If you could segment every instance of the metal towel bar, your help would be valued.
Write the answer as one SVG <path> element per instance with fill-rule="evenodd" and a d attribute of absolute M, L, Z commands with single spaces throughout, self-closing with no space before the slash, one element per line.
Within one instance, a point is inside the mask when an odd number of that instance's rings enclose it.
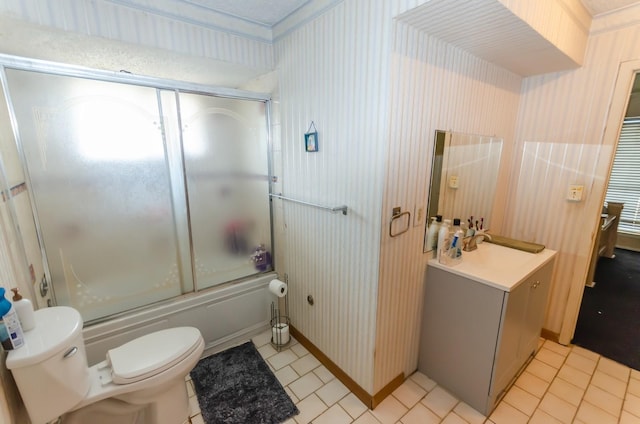
<path fill-rule="evenodd" d="M 316 204 L 298 200 L 286 197 L 281 195 L 282 194 L 277 194 L 271 193 L 270 196 L 284 200 L 308 206 L 310 206 L 326 210 L 328 210 L 333 213 L 340 212 L 344 215 L 347 215 L 348 207 L 345 205 L 334 207 L 330 207 Z"/>

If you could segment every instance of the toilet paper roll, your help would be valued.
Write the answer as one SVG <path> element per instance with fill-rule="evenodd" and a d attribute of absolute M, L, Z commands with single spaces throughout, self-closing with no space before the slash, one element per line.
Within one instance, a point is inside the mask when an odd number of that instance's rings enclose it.
<path fill-rule="evenodd" d="M 282 297 L 286 296 L 287 292 L 287 284 L 277 279 L 275 279 L 270 282 L 269 287 L 269 291 L 274 294 L 278 297 Z"/>
<path fill-rule="evenodd" d="M 284 345 L 288 343 L 290 339 L 289 326 L 283 323 L 279 323 L 272 327 L 272 342 L 277 345 Z"/>

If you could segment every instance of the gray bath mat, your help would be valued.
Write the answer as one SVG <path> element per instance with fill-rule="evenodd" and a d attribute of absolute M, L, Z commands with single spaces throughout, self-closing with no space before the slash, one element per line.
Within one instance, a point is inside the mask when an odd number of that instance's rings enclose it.
<path fill-rule="evenodd" d="M 202 359 L 198 363 L 190 373 L 205 424 L 280 424 L 300 412 L 284 390 L 282 386 L 256 349 L 253 343 L 249 341 L 241 345 Z"/>

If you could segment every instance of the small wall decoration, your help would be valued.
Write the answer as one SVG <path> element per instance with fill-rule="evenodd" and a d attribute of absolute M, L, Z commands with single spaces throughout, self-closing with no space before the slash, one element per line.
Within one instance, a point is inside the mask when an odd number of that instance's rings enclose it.
<path fill-rule="evenodd" d="M 305 146 L 305 150 L 308 152 L 318 152 L 318 135 L 317 130 L 313 121 L 312 121 L 310 126 L 304 136 Z"/>

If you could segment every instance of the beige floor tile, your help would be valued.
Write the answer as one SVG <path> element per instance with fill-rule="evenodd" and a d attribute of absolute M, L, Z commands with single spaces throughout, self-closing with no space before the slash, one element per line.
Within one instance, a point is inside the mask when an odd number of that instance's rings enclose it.
<path fill-rule="evenodd" d="M 320 361 L 312 355 L 306 354 L 290 364 L 293 369 L 301 376 L 311 371 L 321 365 Z"/>
<path fill-rule="evenodd" d="M 466 421 L 459 416 L 453 412 L 450 412 L 444 419 L 441 424 L 468 424 Z"/>
<path fill-rule="evenodd" d="M 253 337 L 251 340 L 257 348 L 259 348 L 263 346 L 268 344 L 270 345 L 272 334 L 272 332 L 270 328 Z"/>
<path fill-rule="evenodd" d="M 619 420 L 619 424 L 640 424 L 640 417 L 638 417 L 628 412 L 623 410 L 622 412 Z"/>
<path fill-rule="evenodd" d="M 298 343 L 294 344 L 289 348 L 299 357 L 302 357 L 310 353 L 309 352 L 303 345 L 302 345 Z"/>
<path fill-rule="evenodd" d="M 205 424 L 204 421 L 204 420 L 201 414 L 198 414 L 198 415 L 191 417 L 191 424 Z"/>
<path fill-rule="evenodd" d="M 371 412 L 375 418 L 383 424 L 393 424 L 397 422 L 400 418 L 406 414 L 408 410 L 402 403 L 392 396 L 388 396 Z"/>
<path fill-rule="evenodd" d="M 355 420 L 353 424 L 381 424 L 381 422 L 375 418 L 375 416 L 369 411 L 365 412 L 367 413 L 362 414 L 359 418 Z"/>
<path fill-rule="evenodd" d="M 265 344 L 257 349 L 260 354 L 265 360 L 277 354 L 279 352 L 270 344 Z"/>
<path fill-rule="evenodd" d="M 617 397 L 596 386 L 590 385 L 587 390 L 584 397 L 584 401 L 591 403 L 593 405 L 602 409 L 613 416 L 618 417 L 622 408 L 623 403 L 623 399 Z"/>
<path fill-rule="evenodd" d="M 518 378 L 515 383 L 515 386 L 519 387 L 524 390 L 541 399 L 549 387 L 550 383 L 534 375 L 527 371 L 524 371 Z"/>
<path fill-rule="evenodd" d="M 563 424 L 563 423 L 540 409 L 537 409 L 531 417 L 528 424 Z"/>
<path fill-rule="evenodd" d="M 568 402 L 577 407 L 580 403 L 585 392 L 585 390 L 578 387 L 560 378 L 556 378 L 552 383 L 549 388 L 549 392 L 554 394 L 560 398 Z"/>
<path fill-rule="evenodd" d="M 591 375 L 569 365 L 565 364 L 558 372 L 558 377 L 582 389 L 586 390 L 589 384 L 591 379 Z"/>
<path fill-rule="evenodd" d="M 352 420 L 351 416 L 346 412 L 337 404 L 331 407 L 317 418 L 312 421 L 313 424 L 351 424 Z"/>
<path fill-rule="evenodd" d="M 455 413 L 471 424 L 481 424 L 485 422 L 486 418 L 483 414 L 474 409 L 470 406 L 463 402 L 459 402 L 454 409 Z"/>
<path fill-rule="evenodd" d="M 455 406 L 460 401 L 442 388 L 438 386 L 426 395 L 420 402 L 443 419 Z"/>
<path fill-rule="evenodd" d="M 629 379 L 630 375 L 630 368 L 626 366 L 607 358 L 601 357 L 598 363 L 597 369 L 601 371 L 626 383 Z"/>
<path fill-rule="evenodd" d="M 325 383 L 326 383 L 334 379 L 336 377 L 323 365 L 321 365 L 313 370 L 314 373 Z"/>
<path fill-rule="evenodd" d="M 492 413 L 489 418 L 493 423 L 498 424 L 520 424 L 527 423 L 529 418 L 528 416 L 505 402 L 501 402 Z"/>
<path fill-rule="evenodd" d="M 593 376 L 591 381 L 591 385 L 597 386 L 605 391 L 614 395 L 619 398 L 623 399 L 627 388 L 627 382 L 623 381 L 604 372 L 598 367 L 595 372 Z"/>
<path fill-rule="evenodd" d="M 541 361 L 534 358 L 528 365 L 525 370 L 547 382 L 551 382 L 555 376 L 558 370 L 555 368 Z"/>
<path fill-rule="evenodd" d="M 356 396 L 352 393 L 350 393 L 338 402 L 344 410 L 353 418 L 357 418 L 363 414 L 368 409 L 366 405 Z"/>
<path fill-rule="evenodd" d="M 581 403 L 576 415 L 576 419 L 586 424 L 616 424 L 618 420 L 616 417 L 597 407 L 586 401 Z"/>
<path fill-rule="evenodd" d="M 286 386 L 300 377 L 291 366 L 286 366 L 273 373 L 283 386 Z"/>
<path fill-rule="evenodd" d="M 583 355 L 576 353 L 575 347 L 569 355 L 568 355 L 565 363 L 586 373 L 592 375 L 594 371 L 597 364 L 597 361 Z"/>
<path fill-rule="evenodd" d="M 631 413 L 632 414 L 640 417 L 640 397 L 634 395 L 630 393 L 627 393 L 623 404 L 623 409 Z"/>
<path fill-rule="evenodd" d="M 328 383 L 323 386 L 315 392 L 323 401 L 323 402 L 329 406 L 331 406 L 342 399 L 344 397 L 350 392 L 348 388 L 338 379 L 334 379 Z"/>
<path fill-rule="evenodd" d="M 323 413 L 323 412 L 329 408 L 323 403 L 319 397 L 314 394 L 312 394 L 301 401 L 296 405 L 300 413 L 294 417 L 296 423 L 301 424 L 307 424 L 309 423 Z"/>
<path fill-rule="evenodd" d="M 280 352 L 268 358 L 267 361 L 276 371 L 283 367 L 289 365 L 295 361 L 298 360 L 298 356 L 290 350 L 288 349 Z"/>
<path fill-rule="evenodd" d="M 600 357 L 600 355 L 596 353 L 583 348 L 579 346 L 573 345 L 572 348 L 572 352 L 573 352 L 591 360 L 597 362 Z"/>
<path fill-rule="evenodd" d="M 410 379 L 417 383 L 421 387 L 426 391 L 429 392 L 434 389 L 438 384 L 432 380 L 421 372 L 416 372 L 410 376 Z"/>
<path fill-rule="evenodd" d="M 540 404 L 539 408 L 563 423 L 570 424 L 576 412 L 577 407 L 551 393 L 547 393 L 543 398 Z"/>
<path fill-rule="evenodd" d="M 571 351 L 571 346 L 565 346 L 557 343 L 550 340 L 545 340 L 543 346 L 548 349 L 553 351 L 566 357 Z"/>
<path fill-rule="evenodd" d="M 528 416 L 531 416 L 540 402 L 540 399 L 518 387 L 514 385 L 507 393 L 503 399 L 503 401 L 509 404 L 514 407 Z"/>
<path fill-rule="evenodd" d="M 417 404 L 426 394 L 427 392 L 415 382 L 411 379 L 407 379 L 391 394 L 395 397 L 408 408 L 410 408 Z"/>
<path fill-rule="evenodd" d="M 555 352 L 549 349 L 543 347 L 535 356 L 535 358 L 555 368 L 560 368 L 563 364 L 566 358 L 566 356 Z"/>
<path fill-rule="evenodd" d="M 303 399 L 310 395 L 318 389 L 323 386 L 322 382 L 316 375 L 312 373 L 308 373 L 288 385 L 288 386 L 299 399 Z"/>
<path fill-rule="evenodd" d="M 636 396 L 640 396 L 640 380 L 634 378 L 630 378 L 628 384 L 627 391 L 632 394 Z"/>
<path fill-rule="evenodd" d="M 421 404 L 417 404 L 417 405 L 407 412 L 399 421 L 403 424 L 437 424 L 441 422 L 441 418 L 439 417 L 425 406 Z"/>

